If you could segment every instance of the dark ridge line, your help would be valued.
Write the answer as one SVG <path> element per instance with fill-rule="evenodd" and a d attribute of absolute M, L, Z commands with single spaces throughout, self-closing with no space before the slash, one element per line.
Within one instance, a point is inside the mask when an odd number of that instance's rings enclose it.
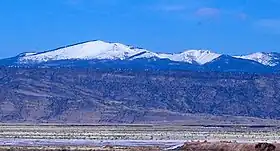
<path fill-rule="evenodd" d="M 133 58 L 141 55 L 146 53 L 148 52 L 145 51 L 141 52 L 132 56 L 131 56 L 126 59 L 132 59 Z"/>

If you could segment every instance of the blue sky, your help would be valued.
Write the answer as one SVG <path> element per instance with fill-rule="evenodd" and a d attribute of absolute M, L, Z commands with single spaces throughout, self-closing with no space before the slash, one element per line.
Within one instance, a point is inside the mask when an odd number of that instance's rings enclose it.
<path fill-rule="evenodd" d="M 106 41 L 116 42 L 143 47 L 147 49 L 159 52 L 178 52 L 188 49 L 209 49 L 219 53 L 232 54 L 244 54 L 259 51 L 271 51 L 280 52 L 280 0 L 1 0 L 0 3 L 0 58 L 13 56 L 21 52 L 32 51 L 41 51 L 55 48 L 60 46 L 88 40 L 98 39 Z"/>

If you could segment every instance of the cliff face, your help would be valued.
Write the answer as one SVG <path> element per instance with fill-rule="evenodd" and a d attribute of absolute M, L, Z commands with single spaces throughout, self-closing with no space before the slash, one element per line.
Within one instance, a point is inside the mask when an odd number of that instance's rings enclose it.
<path fill-rule="evenodd" d="M 213 116 L 224 116 L 218 120 L 231 120 L 230 117 L 237 116 L 249 116 L 253 117 L 279 119 L 280 117 L 280 75 L 257 75 L 240 73 L 194 72 L 185 72 L 175 71 L 169 72 L 145 71 L 99 71 L 91 69 L 71 68 L 32 68 L 9 68 L 3 67 L 0 71 L 0 121 L 5 122 L 63 122 L 102 123 L 144 123 L 156 121 L 186 121 L 203 119 L 204 120 L 216 120 Z"/>

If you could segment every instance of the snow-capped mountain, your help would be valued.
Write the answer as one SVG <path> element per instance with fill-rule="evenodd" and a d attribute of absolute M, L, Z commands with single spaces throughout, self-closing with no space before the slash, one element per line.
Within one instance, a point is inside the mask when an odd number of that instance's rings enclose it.
<path fill-rule="evenodd" d="M 118 43 L 108 43 L 101 41 L 90 41 L 88 42 L 82 43 L 57 49 L 56 50 L 48 51 L 30 55 L 26 55 L 20 58 L 20 62 L 31 62 L 29 61 L 38 62 L 43 62 L 57 60 L 81 59 L 89 60 L 92 59 L 109 59 L 113 60 L 118 59 L 123 60 L 138 54 L 141 53 L 148 51 L 143 49 L 138 48 L 134 48 Z"/>
<path fill-rule="evenodd" d="M 231 56 L 212 52 L 208 50 L 187 50 L 183 52 L 170 54 L 171 53 L 158 53 L 141 48 L 126 45 L 119 43 L 111 43 L 98 40 L 94 41 L 89 41 L 62 47 L 52 50 L 41 52 L 22 53 L 14 57 L 0 60 L 0 65 L 5 66 L 11 66 L 18 67 L 22 66 L 27 67 L 85 67 L 90 66 L 100 68 L 123 68 L 154 69 L 183 70 L 216 71 L 238 71 L 247 72 L 245 71 L 254 72 L 276 72 L 280 71 L 280 53 L 268 53 L 260 52 L 248 55 L 238 56 Z"/>
<path fill-rule="evenodd" d="M 227 72 L 225 71 L 232 72 L 236 72 L 234 71 L 241 72 L 252 72 L 265 73 L 272 72 L 272 70 L 271 68 L 260 63 L 255 61 L 245 59 L 241 59 L 236 57 L 234 57 L 227 55 L 221 55 L 221 56 L 208 63 L 207 62 L 204 66 L 207 70 L 208 71 L 220 71 Z"/>
<path fill-rule="evenodd" d="M 235 56 L 233 57 L 240 58 L 250 60 L 252 60 L 260 63 L 264 65 L 273 67 L 274 66 L 278 65 L 280 62 L 280 53 L 273 52 L 269 53 L 263 52 L 256 52 L 258 53 L 254 53 L 247 55 L 239 56 Z"/>
<path fill-rule="evenodd" d="M 20 56 L 19 61 L 20 63 L 37 62 L 44 62 L 58 60 L 80 59 L 85 60 L 97 59 L 120 60 L 130 59 L 130 60 L 142 58 L 151 58 L 168 59 L 172 61 L 180 62 L 195 63 L 202 65 L 213 60 L 214 59 L 220 56 L 220 54 L 213 53 L 208 50 L 188 50 L 181 53 L 173 54 L 157 53 L 144 49 L 133 47 L 118 43 L 110 43 L 98 40 L 99 41 L 90 41 L 69 46 L 64 47 L 49 51 L 37 53 L 25 53 Z"/>

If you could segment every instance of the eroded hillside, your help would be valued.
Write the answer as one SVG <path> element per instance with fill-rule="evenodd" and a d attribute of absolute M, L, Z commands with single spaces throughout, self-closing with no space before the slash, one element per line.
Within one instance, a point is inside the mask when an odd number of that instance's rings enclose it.
<path fill-rule="evenodd" d="M 236 116 L 248 116 L 262 118 L 268 118 L 279 119 L 280 115 L 280 75 L 259 75 L 240 73 L 194 72 L 188 72 L 174 71 L 170 72 L 144 71 L 100 71 L 92 69 L 72 68 L 10 68 L 2 67 L 0 71 L 0 121 L 5 122 L 74 122 L 107 123 L 148 123 L 168 121 L 202 121 L 210 122 L 217 121 L 221 122 L 226 121 L 236 122 L 253 121 L 261 123 L 260 119 L 252 118 L 240 118 Z"/>

